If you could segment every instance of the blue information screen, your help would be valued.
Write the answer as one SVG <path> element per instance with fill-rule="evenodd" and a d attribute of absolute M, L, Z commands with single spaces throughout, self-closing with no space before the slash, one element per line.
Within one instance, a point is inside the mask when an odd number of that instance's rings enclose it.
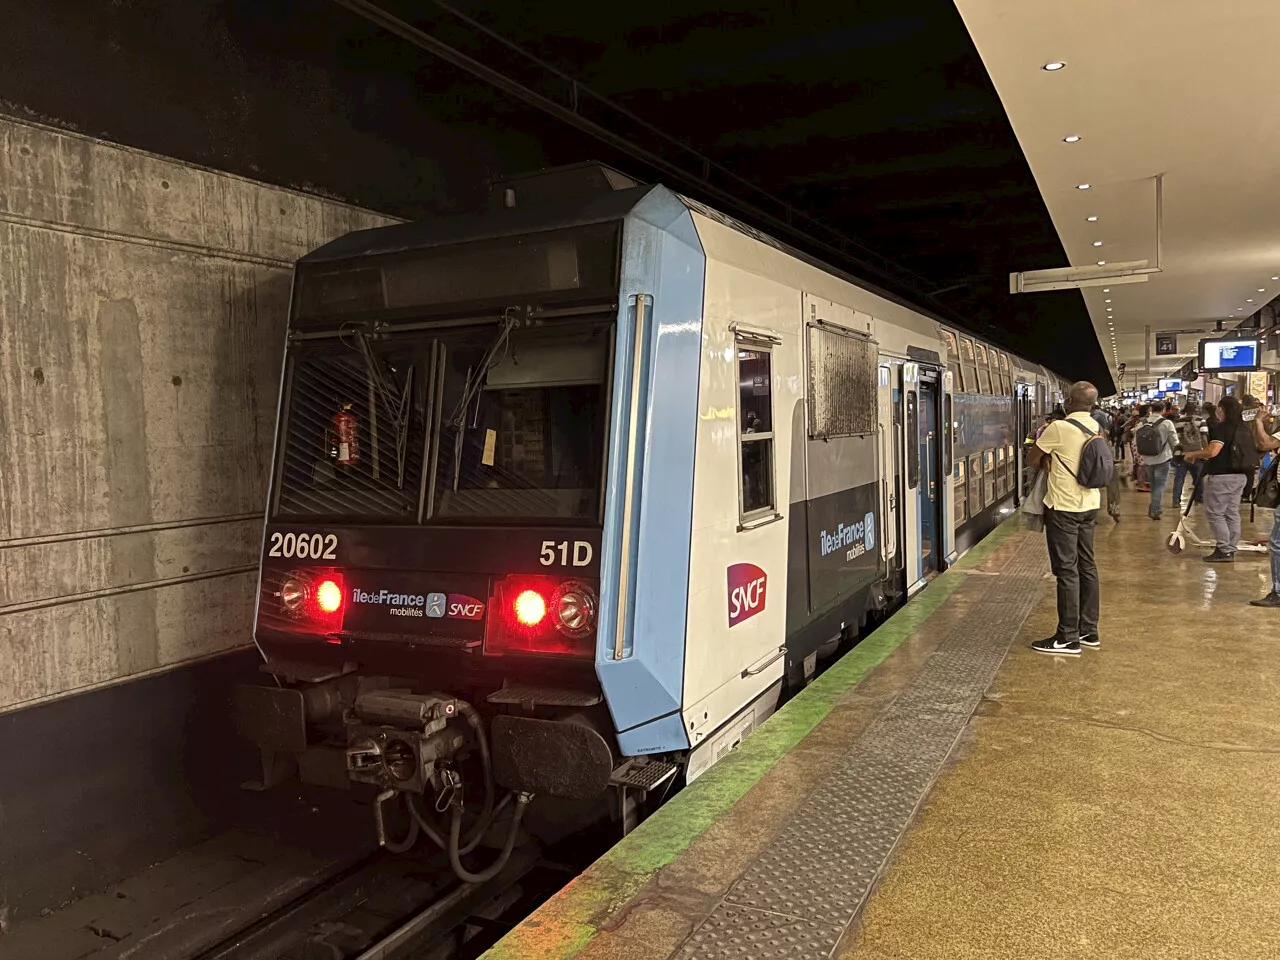
<path fill-rule="evenodd" d="M 1204 346 L 1204 360 L 1203 365 L 1206 370 L 1245 370 L 1257 367 L 1259 342 L 1255 339 L 1237 340 L 1205 341 Z"/>

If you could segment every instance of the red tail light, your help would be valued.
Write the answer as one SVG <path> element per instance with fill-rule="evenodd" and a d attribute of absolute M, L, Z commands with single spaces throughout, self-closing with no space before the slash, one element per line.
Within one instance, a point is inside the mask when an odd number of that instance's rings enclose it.
<path fill-rule="evenodd" d="M 326 578 L 317 585 L 315 592 L 315 602 L 321 613 L 330 615 L 339 612 L 343 603 L 343 596 L 342 587 L 332 578 Z"/>
<path fill-rule="evenodd" d="M 536 627 L 545 619 L 547 610 L 546 601 L 542 594 L 533 589 L 524 589 L 515 598 L 512 611 L 519 624 L 526 627 Z"/>
<path fill-rule="evenodd" d="M 544 577 L 508 577 L 495 582 L 487 619 L 484 652 L 490 655 L 548 655 L 590 657 L 594 655 L 596 597 L 593 588 L 580 581 L 560 581 Z"/>
<path fill-rule="evenodd" d="M 296 623 L 296 629 L 306 632 L 329 633 L 341 630 L 346 599 L 342 574 L 327 570 L 303 570 L 291 572 L 280 584 L 275 595 L 285 614 Z"/>

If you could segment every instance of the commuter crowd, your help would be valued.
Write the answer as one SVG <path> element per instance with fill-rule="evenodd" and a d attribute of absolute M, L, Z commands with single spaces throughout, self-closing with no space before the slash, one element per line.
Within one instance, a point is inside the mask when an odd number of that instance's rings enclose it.
<path fill-rule="evenodd" d="M 1213 534 L 1214 548 L 1203 560 L 1212 563 L 1233 563 L 1240 545 L 1242 507 L 1280 507 L 1280 483 L 1277 479 L 1280 419 L 1270 414 L 1255 398 L 1226 396 L 1217 404 L 1188 403 L 1180 408 L 1170 401 L 1101 407 L 1094 386 L 1082 381 L 1070 387 L 1066 408 L 1055 408 L 1029 442 L 1029 462 L 1040 469 L 1024 510 L 1029 522 L 1044 528 L 1053 572 L 1058 584 L 1058 628 L 1054 636 L 1031 644 L 1038 653 L 1079 656 L 1082 647 L 1100 647 L 1098 628 L 1099 591 L 1093 537 L 1105 490 L 1108 514 L 1115 523 L 1121 522 L 1119 493 L 1122 483 L 1149 494 L 1148 518 L 1161 520 L 1167 496 L 1174 513 L 1201 505 Z M 1280 512 L 1277 508 L 1268 544 L 1272 585 L 1269 594 L 1249 603 L 1263 607 L 1280 607 Z"/>

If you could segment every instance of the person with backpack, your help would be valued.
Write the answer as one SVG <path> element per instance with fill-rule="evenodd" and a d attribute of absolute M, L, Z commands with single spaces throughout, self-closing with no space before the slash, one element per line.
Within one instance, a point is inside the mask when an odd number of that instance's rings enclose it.
<path fill-rule="evenodd" d="M 1080 656 L 1082 646 L 1100 647 L 1098 628 L 1100 593 L 1094 549 L 1094 532 L 1101 499 L 1100 491 L 1109 484 L 1115 469 L 1110 443 L 1090 414 L 1098 392 L 1092 384 L 1083 381 L 1073 384 L 1068 393 L 1066 417 L 1050 423 L 1040 435 L 1031 456 L 1040 469 L 1048 471 L 1043 518 L 1051 567 L 1057 582 L 1058 627 L 1053 637 L 1031 643 L 1033 651 L 1053 655 Z"/>
<path fill-rule="evenodd" d="M 1209 425 L 1208 443 L 1205 449 L 1184 454 L 1188 461 L 1204 461 L 1203 500 L 1207 516 L 1217 544 L 1213 552 L 1204 558 L 1206 562 L 1234 562 L 1241 529 L 1240 505 L 1243 492 L 1258 463 L 1258 453 L 1253 439 L 1251 426 L 1243 421 L 1241 402 L 1233 396 L 1222 397 L 1217 407 L 1219 419 Z"/>
<path fill-rule="evenodd" d="M 1202 465 L 1186 459 L 1185 454 L 1204 449 L 1208 430 L 1207 426 L 1199 413 L 1199 406 L 1193 402 L 1188 402 L 1181 415 L 1173 422 L 1178 438 L 1178 444 L 1174 451 L 1173 468 L 1174 473 L 1172 499 L 1175 509 L 1180 508 L 1185 482 L 1189 475 L 1192 482 L 1192 497 L 1198 496 L 1196 489 L 1200 476 Z"/>
<path fill-rule="evenodd" d="M 1135 431 L 1135 444 L 1147 471 L 1150 485 L 1150 503 L 1148 513 L 1151 520 L 1159 520 L 1162 516 L 1163 496 L 1170 472 L 1170 466 L 1179 438 L 1173 422 L 1165 417 L 1162 403 L 1143 408 L 1143 418 Z"/>

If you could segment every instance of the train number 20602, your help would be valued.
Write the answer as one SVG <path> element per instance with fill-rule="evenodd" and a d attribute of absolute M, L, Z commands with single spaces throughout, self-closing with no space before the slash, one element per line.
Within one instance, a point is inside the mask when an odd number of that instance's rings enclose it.
<path fill-rule="evenodd" d="M 273 532 L 270 536 L 268 556 L 305 559 L 336 559 L 337 534 L 302 534 Z"/>
<path fill-rule="evenodd" d="M 563 541 L 559 542 L 551 541 L 542 541 L 539 559 L 542 566 L 550 566 L 556 563 L 558 559 L 560 565 L 586 566 L 591 563 L 593 555 L 592 543 L 585 541 Z"/>

